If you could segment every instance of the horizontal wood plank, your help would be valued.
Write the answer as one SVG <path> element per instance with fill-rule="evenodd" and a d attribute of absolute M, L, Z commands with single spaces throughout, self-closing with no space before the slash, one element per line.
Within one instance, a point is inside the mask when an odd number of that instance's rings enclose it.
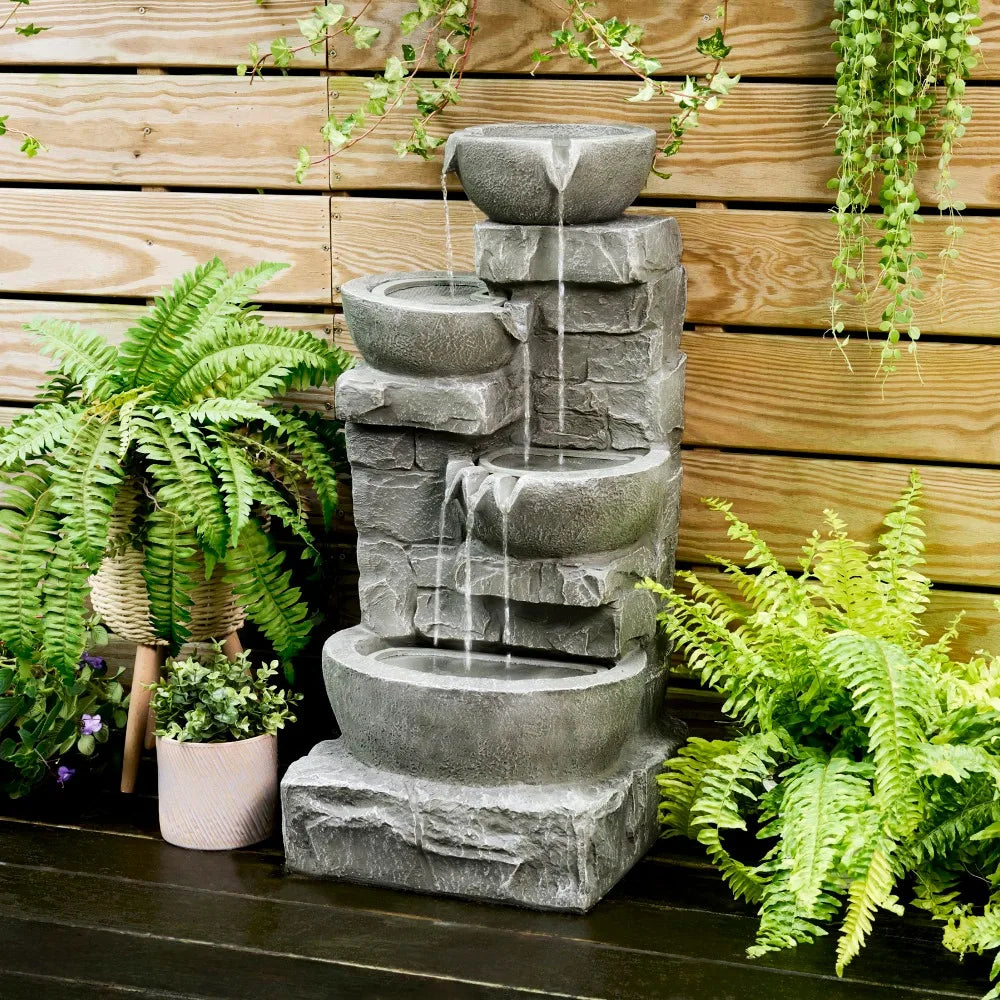
<path fill-rule="evenodd" d="M 805 77 L 833 74 L 836 59 L 830 49 L 833 12 L 831 0 L 735 0 L 730 5 L 728 41 L 734 48 L 727 65 L 730 72 L 750 76 Z M 480 3 L 477 22 L 480 26 L 469 62 L 470 70 L 494 73 L 522 73 L 531 70 L 530 53 L 549 44 L 549 33 L 560 25 L 565 5 L 547 0 L 505 0 L 501 3 Z M 601 5 L 607 13 L 614 12 L 648 28 L 643 44 L 647 53 L 661 59 L 665 73 L 703 73 L 710 64 L 696 52 L 697 39 L 711 34 L 719 23 L 714 17 L 716 0 L 632 0 L 615 6 Z M 382 36 L 370 51 L 356 52 L 344 45 L 331 54 L 330 67 L 336 69 L 379 69 L 387 55 L 399 48 L 398 20 L 411 6 L 410 0 L 376 0 L 365 12 L 364 21 L 382 26 Z M 975 74 L 981 78 L 996 78 L 1000 68 L 1000 1 L 980 0 L 983 25 L 977 32 L 983 40 L 984 61 Z M 584 71 L 578 62 L 558 58 L 542 66 L 539 71 L 566 74 Z M 602 58 L 600 72 L 623 72 L 618 64 Z"/>
<path fill-rule="evenodd" d="M 695 208 L 636 207 L 637 212 L 675 216 L 681 226 L 688 277 L 688 321 L 701 324 L 823 329 L 829 325 L 830 263 L 835 252 L 836 234 L 830 218 L 822 212 L 759 210 L 708 211 Z M 447 266 L 441 200 L 348 197 L 333 199 L 333 290 L 350 278 L 364 274 L 391 271 Z M 928 220 L 918 231 L 916 243 L 930 254 L 924 265 L 927 298 L 917 311 L 923 331 L 988 337 L 1000 335 L 1000 287 L 994 277 L 1000 270 L 1000 218 L 970 216 L 965 219 L 960 258 L 948 268 L 947 295 L 942 303 L 934 292 L 939 263 L 935 252 L 946 244 L 944 220 Z M 483 217 L 470 202 L 453 201 L 451 214 L 457 267 L 472 267 L 474 222 Z M 841 314 L 850 328 L 863 329 L 864 317 L 860 308 L 849 302 Z M 878 303 L 870 310 L 877 321 Z"/>
<path fill-rule="evenodd" d="M 701 127 L 690 132 L 682 152 L 670 162 L 669 179 L 650 174 L 646 194 L 651 196 L 739 201 L 831 202 L 827 181 L 837 173 L 838 160 L 833 151 L 835 127 L 829 123 L 832 86 L 782 83 L 750 83 L 739 86 L 717 111 L 703 115 Z M 440 133 L 497 121 L 561 121 L 571 107 L 573 121 L 657 124 L 662 142 L 666 140 L 667 116 L 654 113 L 649 105 L 625 102 L 634 89 L 628 82 L 596 79 L 561 80 L 472 78 L 464 82 L 462 102 L 448 107 L 435 121 Z M 340 152 L 330 161 L 332 188 L 407 188 L 439 190 L 441 159 L 399 158 L 392 143 L 409 135 L 413 109 L 407 106 L 390 116 L 382 130 L 363 143 Z M 1000 206 L 1000 88 L 977 88 L 972 98 L 975 115 L 953 164 L 961 199 L 974 208 Z M 335 77 L 330 80 L 332 112 L 342 117 L 367 99 L 363 78 Z M 919 177 L 919 193 L 929 207 L 938 204 L 934 193 L 936 153 L 933 144 Z"/>
<path fill-rule="evenodd" d="M 684 453 L 683 503 L 678 558 L 690 562 L 703 562 L 707 553 L 741 560 L 746 550 L 726 537 L 723 518 L 700 503 L 702 497 L 715 496 L 733 501 L 735 512 L 763 535 L 783 563 L 793 566 L 808 535 L 821 525 L 823 509 L 832 508 L 842 515 L 854 536 L 865 542 L 875 538 L 882 518 L 907 485 L 910 467 L 902 464 L 730 453 L 694 448 Z M 924 485 L 924 516 L 927 534 L 927 574 L 935 582 L 981 587 L 1000 587 L 1000 470 L 924 465 L 919 469 Z"/>
<path fill-rule="evenodd" d="M 861 338 L 850 341 L 847 352 L 855 371 L 850 371 L 829 337 L 785 336 L 697 330 L 684 336 L 683 347 L 687 354 L 685 442 L 689 444 L 777 451 L 887 457 L 1000 465 L 1000 344 L 922 343 L 919 349 L 920 375 L 913 365 L 905 364 L 885 387 L 876 377 L 878 352 Z"/>
<path fill-rule="evenodd" d="M 0 294 L 9 293 L 120 296 L 153 295 L 193 266 L 218 254 L 231 268 L 243 267 L 265 258 L 293 265 L 262 289 L 262 302 L 329 304 L 329 200 L 315 196 L 64 190 L 18 188 L 4 192 L 4 224 L 0 234 Z"/>
<path fill-rule="evenodd" d="M 265 52 L 272 37 L 295 34 L 295 18 L 307 15 L 315 5 L 315 0 L 271 0 L 259 5 L 247 0 L 150 0 L 144 4 L 134 0 L 31 0 L 30 9 L 18 13 L 19 21 L 49 27 L 47 31 L 31 38 L 18 37 L 10 30 L 0 33 L 0 65 L 96 65 L 193 67 L 210 66 L 229 68 L 246 59 L 247 47 L 251 42 L 261 43 Z M 324 62 L 324 54 L 313 55 L 307 50 L 299 54 L 299 65 L 318 66 Z"/>
<path fill-rule="evenodd" d="M 294 159 L 298 145 L 321 146 L 318 133 L 327 116 L 326 82 L 318 77 L 287 77 L 254 83 L 232 76 L 191 76 L 15 73 L 2 76 L 2 104 L 19 128 L 44 138 L 47 152 L 29 160 L 11 142 L 0 143 L 0 181 L 246 188 L 295 188 Z M 305 184 L 308 188 L 326 187 L 321 171 L 314 171 Z"/>
<path fill-rule="evenodd" d="M 34 337 L 24 329 L 24 323 L 40 317 L 50 317 L 78 323 L 102 334 L 112 343 L 118 344 L 128 328 L 144 310 L 137 306 L 118 304 L 70 302 L 59 300 L 0 299 L 0 401 L 30 406 L 51 365 L 50 359 L 40 353 Z M 333 340 L 334 316 L 320 313 L 299 313 L 270 310 L 260 313 L 268 324 L 306 330 L 325 339 Z M 324 411 L 332 408 L 332 387 L 287 394 L 285 398 L 305 407 Z"/>

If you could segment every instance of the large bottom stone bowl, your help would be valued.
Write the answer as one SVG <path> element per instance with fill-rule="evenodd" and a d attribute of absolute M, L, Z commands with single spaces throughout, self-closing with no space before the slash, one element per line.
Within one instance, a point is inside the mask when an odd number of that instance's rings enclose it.
<path fill-rule="evenodd" d="M 477 465 L 488 474 L 488 479 L 471 480 L 466 503 L 474 505 L 473 535 L 495 549 L 506 548 L 509 555 L 525 558 L 553 558 L 618 550 L 629 545 L 656 528 L 663 504 L 672 462 L 669 447 L 616 451 L 568 451 L 532 446 L 526 462 L 522 450 L 515 447 L 500 448 L 481 457 Z"/>
<path fill-rule="evenodd" d="M 514 783 L 542 784 L 600 775 L 615 766 L 628 739 L 643 726 L 648 687 L 656 685 L 661 669 L 639 648 L 612 666 L 502 654 L 473 653 L 467 658 L 463 650 L 421 648 L 390 642 L 360 625 L 333 635 L 324 646 L 323 663 L 327 691 L 347 748 L 355 758 L 377 767 L 431 779 L 486 786 Z"/>
<path fill-rule="evenodd" d="M 512 359 L 518 341 L 507 331 L 512 321 L 506 300 L 494 294 L 474 274 L 438 272 L 386 273 L 354 279 L 343 284 L 341 291 L 346 323 L 363 358 L 376 369 L 396 374 L 424 376 L 448 376 L 484 374 L 502 367 Z"/>

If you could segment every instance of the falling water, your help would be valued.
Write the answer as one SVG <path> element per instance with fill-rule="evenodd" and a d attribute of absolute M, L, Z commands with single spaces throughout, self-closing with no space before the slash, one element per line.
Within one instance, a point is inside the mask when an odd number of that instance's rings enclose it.
<path fill-rule="evenodd" d="M 445 242 L 450 296 L 455 297 L 455 262 L 447 181 L 447 161 L 442 165 L 441 178 L 441 185 L 444 213 L 444 220 Z"/>
<path fill-rule="evenodd" d="M 434 624 L 433 645 L 438 647 L 440 639 L 440 619 L 445 543 L 445 538 L 447 527 L 447 513 L 448 507 L 463 479 L 468 467 L 459 470 L 445 490 L 440 513 L 438 543 L 436 560 L 435 587 L 433 606 L 433 620 Z"/>
<path fill-rule="evenodd" d="M 558 392 L 557 406 L 558 416 L 559 451 L 559 464 L 563 462 L 563 447 L 566 403 L 565 394 L 565 240 L 564 217 L 564 190 L 560 187 L 558 194 L 557 250 L 557 346 Z"/>
<path fill-rule="evenodd" d="M 472 658 L 472 647 L 474 631 L 472 591 L 472 542 L 476 508 L 487 490 L 493 488 L 493 476 L 488 476 L 473 496 L 468 499 L 465 546 L 465 569 L 464 592 L 465 616 L 465 635 L 464 639 L 465 663 L 467 671 L 471 670 Z"/>

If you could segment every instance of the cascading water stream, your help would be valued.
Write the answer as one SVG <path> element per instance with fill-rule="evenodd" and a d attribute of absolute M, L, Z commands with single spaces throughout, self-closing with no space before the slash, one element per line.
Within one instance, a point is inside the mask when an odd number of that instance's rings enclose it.
<path fill-rule="evenodd" d="M 441 186 L 444 214 L 444 230 L 447 266 L 450 296 L 455 297 L 455 261 L 447 181 L 448 163 L 447 158 L 442 166 L 441 177 Z"/>
<path fill-rule="evenodd" d="M 464 479 L 469 467 L 467 466 L 458 471 L 446 486 L 439 518 L 439 530 L 435 574 L 435 589 L 433 605 L 433 620 L 434 624 L 433 643 L 434 647 L 438 647 L 440 640 L 440 626 L 441 594 L 443 583 L 444 551 L 447 526 L 447 514 L 448 506 Z"/>
<path fill-rule="evenodd" d="M 493 477 L 488 475 L 476 492 L 468 501 L 465 544 L 465 571 L 464 588 L 465 628 L 464 645 L 466 670 L 470 672 L 472 663 L 472 646 L 474 639 L 474 632 L 472 590 L 472 542 L 476 509 L 486 492 L 493 487 Z"/>
<path fill-rule="evenodd" d="M 565 383 L 565 240 L 564 217 L 564 189 L 560 188 L 558 192 L 557 253 L 557 368 L 558 377 L 557 398 L 557 423 L 559 439 L 559 463 L 563 462 L 563 445 L 565 429 L 566 396 Z"/>
<path fill-rule="evenodd" d="M 522 346 L 523 386 L 523 452 L 524 462 L 527 467 L 530 453 L 531 441 L 532 374 L 531 366 L 530 339 L 526 338 Z"/>

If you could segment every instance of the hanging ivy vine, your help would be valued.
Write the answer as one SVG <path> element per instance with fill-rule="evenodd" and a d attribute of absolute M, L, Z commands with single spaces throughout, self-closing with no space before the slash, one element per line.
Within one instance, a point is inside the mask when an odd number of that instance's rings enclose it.
<path fill-rule="evenodd" d="M 0 13 L 0 32 L 10 29 L 23 38 L 30 38 L 49 29 L 30 23 L 22 23 L 16 15 L 30 4 L 30 0 L 9 0 L 10 6 L 5 14 Z M 0 137 L 11 136 L 21 140 L 20 151 L 30 158 L 35 156 L 45 148 L 38 138 L 9 124 L 9 114 L 0 113 Z"/>
<path fill-rule="evenodd" d="M 461 84 L 477 30 L 478 0 L 417 0 L 417 7 L 402 16 L 399 27 L 404 40 L 419 32 L 419 41 L 403 41 L 398 52 L 387 57 L 384 68 L 365 84 L 369 95 L 365 103 L 342 118 L 332 115 L 321 130 L 331 152 L 314 158 L 306 147 L 299 149 L 296 176 L 300 183 L 310 169 L 345 151 L 378 129 L 389 115 L 412 100 L 414 111 L 409 135 L 395 144 L 398 155 L 415 154 L 427 159 L 446 139 L 432 131 L 433 120 L 449 105 L 459 103 Z M 686 132 L 698 124 L 700 112 L 715 109 L 740 78 L 729 76 L 721 66 L 731 48 L 724 42 L 729 0 L 720 3 L 715 13 L 723 25 L 697 43 L 697 50 L 714 62 L 703 78 L 688 76 L 681 85 L 656 78 L 662 65 L 641 49 L 644 27 L 616 16 L 600 19 L 595 12 L 599 5 L 591 0 L 558 0 L 565 19 L 550 35 L 551 45 L 532 54 L 534 66 L 563 56 L 596 68 L 603 53 L 616 60 L 639 81 L 636 92 L 626 100 L 643 103 L 657 97 L 668 97 L 678 110 L 669 121 L 668 138 L 659 152 L 661 161 L 679 152 Z M 241 75 L 258 76 L 269 67 L 286 70 L 300 51 L 322 52 L 328 42 L 350 41 L 356 48 L 369 49 L 379 36 L 379 29 L 362 22 L 371 0 L 367 1 L 351 16 L 339 2 L 316 7 L 311 16 L 297 21 L 305 43 L 293 47 L 284 36 L 272 41 L 267 52 L 251 44 L 248 61 L 236 69 Z M 444 77 L 432 79 L 422 75 L 432 64 Z"/>
<path fill-rule="evenodd" d="M 841 156 L 838 174 L 829 184 L 836 190 L 834 215 L 839 237 L 831 299 L 831 328 L 841 347 L 849 340 L 841 310 L 851 294 L 867 307 L 874 284 L 883 288 L 888 297 L 878 325 L 884 337 L 879 370 L 885 378 L 894 372 L 901 357 L 900 336 L 908 335 L 912 352 L 920 335 L 913 306 L 923 298 L 920 261 L 927 255 L 915 248 L 913 236 L 921 205 L 916 186 L 919 160 L 930 140 L 938 142 L 937 207 L 949 216 L 948 246 L 941 251 L 943 269 L 958 253 L 956 243 L 963 232 L 955 217 L 966 207 L 957 199 L 950 167 L 956 144 L 963 136 L 972 112 L 965 100 L 965 81 L 977 62 L 978 0 L 835 0 L 834 48 L 839 57 L 834 115 L 839 122 L 835 151 Z M 877 251 L 878 273 L 873 278 L 872 247 Z M 869 213 L 876 201 L 882 212 Z"/>

